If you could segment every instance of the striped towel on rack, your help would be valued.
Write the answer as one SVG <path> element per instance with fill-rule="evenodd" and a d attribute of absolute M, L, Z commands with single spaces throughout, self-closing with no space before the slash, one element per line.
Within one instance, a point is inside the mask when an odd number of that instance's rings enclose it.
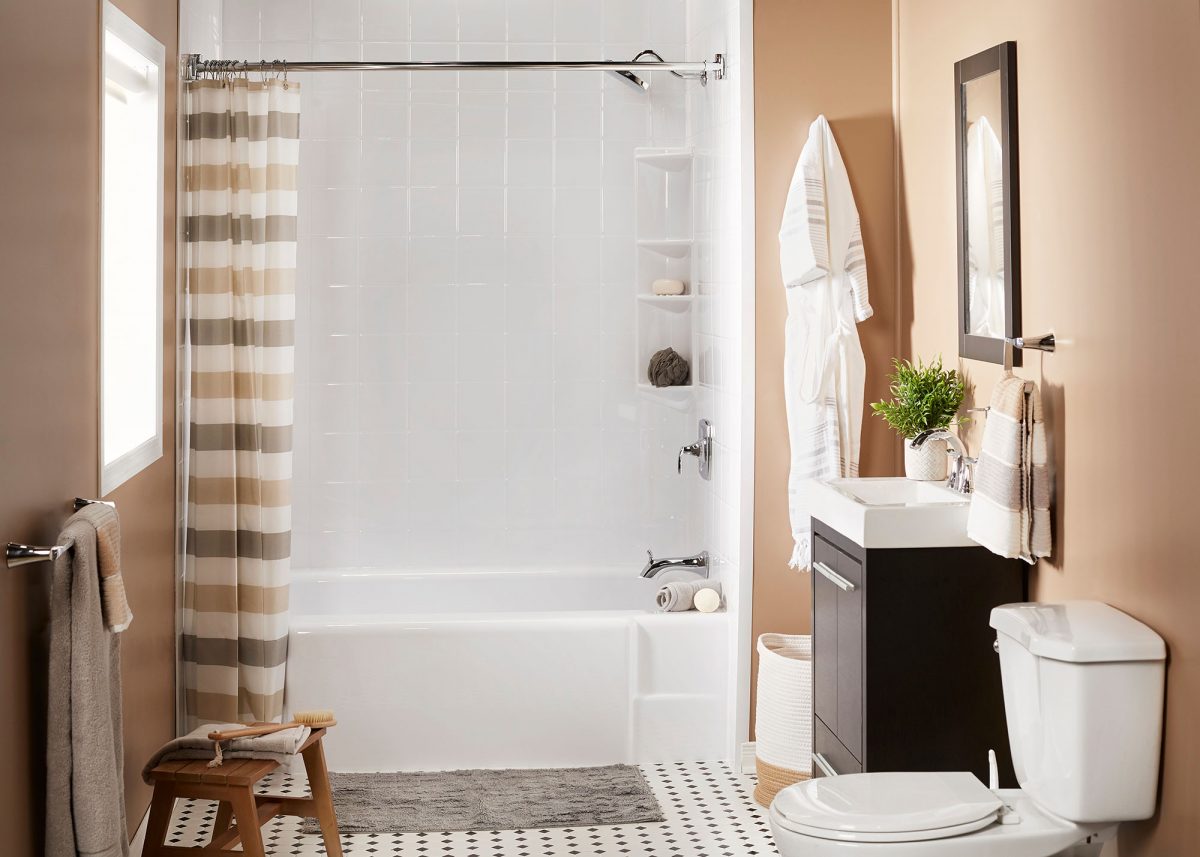
<path fill-rule="evenodd" d="M 975 487 L 968 518 L 967 534 L 970 538 L 1001 556 L 1022 559 L 1032 564 L 1036 558 L 1051 555 L 1049 502 L 1050 496 L 1046 439 L 1039 391 L 1034 383 L 1008 374 L 998 383 L 992 397 L 976 472 Z"/>

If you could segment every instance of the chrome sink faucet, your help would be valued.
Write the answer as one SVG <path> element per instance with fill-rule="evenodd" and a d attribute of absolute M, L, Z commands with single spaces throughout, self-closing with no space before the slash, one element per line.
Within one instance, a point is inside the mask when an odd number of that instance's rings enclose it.
<path fill-rule="evenodd" d="M 968 456 L 962 443 L 955 434 L 944 429 L 930 429 L 920 433 L 910 443 L 911 449 L 920 449 L 928 440 L 946 440 L 950 447 L 948 453 L 951 458 L 951 464 L 947 487 L 963 494 L 970 494 L 973 489 L 973 469 L 977 462 L 976 458 Z"/>
<path fill-rule="evenodd" d="M 679 557 L 655 559 L 651 550 L 647 550 L 648 559 L 647 563 L 640 573 L 641 578 L 653 578 L 670 569 L 685 569 L 704 578 L 709 578 L 709 555 L 707 551 L 703 551 L 696 555 L 688 557 Z"/>

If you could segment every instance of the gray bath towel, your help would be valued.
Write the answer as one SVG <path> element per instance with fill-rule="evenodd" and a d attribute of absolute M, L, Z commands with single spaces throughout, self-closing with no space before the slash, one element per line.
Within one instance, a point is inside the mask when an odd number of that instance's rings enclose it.
<path fill-rule="evenodd" d="M 129 854 L 124 800 L 120 637 L 105 627 L 102 615 L 95 526 L 77 514 L 67 521 L 57 543 L 71 547 L 53 562 L 50 608 L 50 642 L 47 741 L 46 828 L 45 854 L 51 857 L 121 857 Z"/>
<path fill-rule="evenodd" d="M 656 602 L 662 612 L 679 612 L 691 610 L 694 606 L 693 599 L 698 592 L 703 589 L 713 589 L 720 597 L 721 593 L 721 586 L 719 582 L 706 580 L 667 582 L 657 591 Z"/>
<path fill-rule="evenodd" d="M 221 741 L 222 757 L 228 759 L 250 758 L 274 760 L 282 764 L 291 760 L 311 734 L 309 726 L 299 726 L 265 735 Z M 207 737 L 209 733 L 216 731 L 230 731 L 245 728 L 245 724 L 231 723 L 204 724 L 186 735 L 173 739 L 157 751 L 143 769 L 142 776 L 145 782 L 150 783 L 150 771 L 164 761 L 187 760 L 214 760 L 216 755 L 216 743 Z"/>

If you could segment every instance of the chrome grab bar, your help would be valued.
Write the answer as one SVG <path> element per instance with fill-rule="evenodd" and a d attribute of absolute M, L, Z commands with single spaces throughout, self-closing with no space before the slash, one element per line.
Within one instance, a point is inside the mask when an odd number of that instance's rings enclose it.
<path fill-rule="evenodd" d="M 813 762 L 825 776 L 834 777 L 839 775 L 822 753 L 815 753 L 813 756 Z"/>
<path fill-rule="evenodd" d="M 849 592 L 855 591 L 856 587 L 854 583 L 836 572 L 826 564 L 818 561 L 813 563 L 813 569 L 844 591 Z"/>
<path fill-rule="evenodd" d="M 13 568 L 35 563 L 55 560 L 69 549 L 69 546 L 62 545 L 42 546 L 29 545 L 10 541 L 6 546 L 5 556 L 7 567 Z M 73 501 L 73 507 L 76 512 L 89 504 L 103 504 L 115 509 L 115 502 L 77 497 Z"/>

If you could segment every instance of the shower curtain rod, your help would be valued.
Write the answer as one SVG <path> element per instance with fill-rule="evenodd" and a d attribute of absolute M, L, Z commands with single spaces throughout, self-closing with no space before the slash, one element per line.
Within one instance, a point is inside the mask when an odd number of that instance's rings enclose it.
<path fill-rule="evenodd" d="M 550 61 L 411 61 L 402 62 L 243 60 L 203 60 L 199 54 L 187 54 L 184 79 L 193 80 L 205 73 L 315 71 L 484 71 L 507 70 L 599 70 L 617 73 L 627 77 L 634 72 L 650 70 L 669 71 L 680 77 L 699 80 L 704 86 L 709 78 L 720 80 L 724 77 L 725 63 L 723 54 L 717 54 L 711 61 L 691 62 L 672 62 L 663 60 L 651 51 L 644 51 L 637 56 L 650 55 L 658 58 L 652 61 Z"/>

